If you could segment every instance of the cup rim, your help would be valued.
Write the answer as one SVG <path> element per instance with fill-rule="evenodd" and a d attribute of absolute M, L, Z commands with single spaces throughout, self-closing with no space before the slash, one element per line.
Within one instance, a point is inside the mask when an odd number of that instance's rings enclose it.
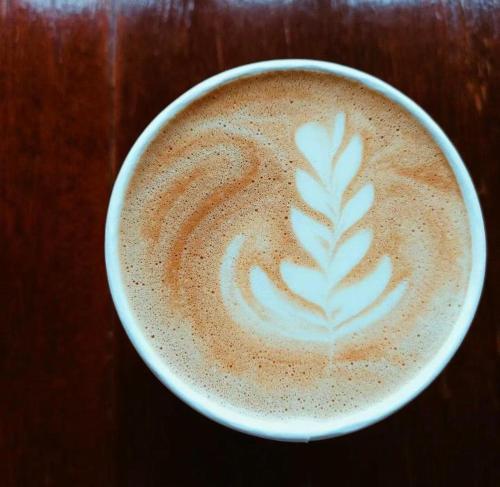
<path fill-rule="evenodd" d="M 484 282 L 486 262 L 486 238 L 483 218 L 478 197 L 469 174 L 458 152 L 440 127 L 424 110 L 408 97 L 387 83 L 367 73 L 342 65 L 324 61 L 305 59 L 284 59 L 257 62 L 230 69 L 209 78 L 191 88 L 163 109 L 148 125 L 135 142 L 125 159 L 114 184 L 107 213 L 105 231 L 105 259 L 108 281 L 113 301 L 123 327 L 139 355 L 154 374 L 174 394 L 198 412 L 221 424 L 244 433 L 264 438 L 285 441 L 309 441 L 329 438 L 349 433 L 376 423 L 403 407 L 424 390 L 441 372 L 451 359 L 462 342 L 473 320 L 480 298 Z M 279 420 L 249 416 L 228 405 L 220 404 L 208 398 L 178 377 L 160 357 L 149 342 L 135 319 L 127 298 L 122 276 L 118 249 L 120 216 L 128 184 L 143 152 L 165 124 L 192 102 L 218 87 L 243 77 L 252 76 L 262 73 L 289 70 L 318 71 L 356 81 L 397 103 L 414 117 L 428 132 L 441 149 L 454 173 L 460 188 L 467 211 L 471 238 L 471 268 L 467 290 L 462 310 L 453 329 L 439 350 L 412 379 L 407 382 L 398 390 L 361 410 L 333 419 L 318 420 L 306 419 Z"/>

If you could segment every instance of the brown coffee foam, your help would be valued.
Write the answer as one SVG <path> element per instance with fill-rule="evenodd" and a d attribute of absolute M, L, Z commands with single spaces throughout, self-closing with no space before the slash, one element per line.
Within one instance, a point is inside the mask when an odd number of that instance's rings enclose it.
<path fill-rule="evenodd" d="M 413 118 L 392 102 L 355 83 L 325 74 L 294 72 L 259 76 L 234 82 L 192 104 L 165 127 L 144 154 L 129 187 L 121 222 L 122 260 L 129 299 L 140 323 L 168 365 L 180 376 L 215 399 L 255 415 L 324 416 L 340 415 L 363 407 L 400 387 L 433 355 L 451 331 L 464 295 L 470 264 L 470 242 L 465 209 L 453 173 L 433 140 Z M 255 301 L 248 287 L 248 270 L 254 265 L 261 266 L 280 289 L 305 306 L 315 307 L 291 294 L 279 277 L 279 262 L 284 259 L 305 265 L 314 264 L 296 242 L 289 220 L 290 205 L 322 220 L 300 200 L 295 187 L 296 168 L 310 169 L 294 143 L 294 132 L 304 122 L 330 123 L 339 111 L 346 112 L 346 132 L 343 148 L 352 134 L 359 133 L 365 143 L 361 168 L 345 195 L 345 201 L 369 181 L 375 186 L 375 202 L 369 213 L 342 238 L 364 227 L 373 229 L 374 241 L 364 261 L 342 282 L 345 286 L 370 272 L 383 254 L 392 256 L 393 274 L 389 289 L 403 279 L 411 284 L 397 308 L 370 328 L 331 344 L 299 342 L 277 337 L 264 337 L 234 322 L 223 305 L 218 281 L 221 258 L 234 236 L 242 232 L 247 238 L 237 267 L 238 284 L 249 301 Z"/>

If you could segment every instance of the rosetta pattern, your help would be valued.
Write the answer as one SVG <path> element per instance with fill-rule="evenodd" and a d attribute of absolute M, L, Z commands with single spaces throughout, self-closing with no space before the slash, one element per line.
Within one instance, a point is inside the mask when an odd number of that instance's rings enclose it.
<path fill-rule="evenodd" d="M 387 255 L 382 256 L 371 271 L 357 282 L 345 286 L 341 283 L 365 257 L 375 236 L 369 228 L 359 228 L 344 239 L 346 231 L 356 227 L 373 205 L 375 193 L 373 185 L 369 183 L 360 188 L 348 201 L 344 201 L 345 193 L 358 172 L 362 162 L 363 144 L 360 135 L 354 135 L 344 144 L 346 117 L 342 112 L 336 116 L 331 130 L 315 122 L 302 125 L 295 134 L 295 143 L 308 163 L 308 170 L 297 169 L 295 177 L 298 194 L 311 211 L 306 213 L 293 206 L 290 211 L 290 221 L 297 242 L 311 258 L 312 266 L 301 265 L 285 260 L 280 263 L 280 276 L 287 288 L 299 299 L 293 300 L 278 288 L 260 266 L 252 266 L 249 276 L 250 289 L 260 309 L 254 310 L 239 290 L 234 288 L 234 267 L 245 238 L 240 235 L 229 246 L 221 268 L 221 287 L 225 304 L 235 319 L 241 322 L 243 316 L 249 317 L 249 321 L 266 333 L 276 333 L 299 339 L 327 340 L 359 330 L 375 322 L 394 308 L 405 292 L 408 283 L 402 281 L 388 291 L 393 270 L 391 258 Z M 301 304 L 301 299 L 312 306 Z"/>

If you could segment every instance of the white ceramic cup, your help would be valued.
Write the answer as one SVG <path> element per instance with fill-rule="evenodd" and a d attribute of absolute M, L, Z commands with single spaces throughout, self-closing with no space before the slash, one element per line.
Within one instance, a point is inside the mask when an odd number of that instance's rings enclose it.
<path fill-rule="evenodd" d="M 293 60 L 273 60 L 246 65 L 226 71 L 210 78 L 193 87 L 165 108 L 147 127 L 136 141 L 126 158 L 113 188 L 107 216 L 105 238 L 105 254 L 107 273 L 112 297 L 123 326 L 131 341 L 146 364 L 165 386 L 194 409 L 212 419 L 231 428 L 250 434 L 271 439 L 286 441 L 308 441 L 339 436 L 368 426 L 390 415 L 409 402 L 433 381 L 448 363 L 461 343 L 472 321 L 479 301 L 484 279 L 486 256 L 486 243 L 483 219 L 477 195 L 470 177 L 457 151 L 441 129 L 417 104 L 397 90 L 379 79 L 352 68 L 327 62 L 297 59 Z M 420 372 L 398 390 L 378 402 L 367 404 L 365 408 L 342 417 L 322 420 L 302 419 L 276 420 L 251 417 L 230 406 L 212 401 L 173 373 L 154 349 L 135 319 L 128 301 L 122 276 L 118 249 L 120 216 L 127 187 L 141 155 L 162 127 L 186 106 L 202 96 L 220 86 L 239 78 L 272 71 L 285 71 L 291 69 L 309 70 L 328 73 L 356 81 L 396 102 L 416 118 L 431 135 L 442 150 L 455 174 L 467 209 L 472 247 L 472 266 L 466 295 L 460 315 L 451 333 L 439 350 Z"/>

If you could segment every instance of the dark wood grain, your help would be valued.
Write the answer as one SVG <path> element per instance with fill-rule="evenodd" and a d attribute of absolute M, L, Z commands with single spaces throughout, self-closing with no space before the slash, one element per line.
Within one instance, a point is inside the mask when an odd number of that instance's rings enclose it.
<path fill-rule="evenodd" d="M 410 2 L 242 1 L 85 2 L 0 0 L 0 268 L 2 277 L 0 359 L 0 484 L 8 486 L 41 485 L 299 485 L 361 484 L 419 486 L 465 485 L 491 486 L 500 484 L 498 461 L 498 379 L 500 263 L 499 199 L 500 109 L 500 7 L 494 0 L 471 2 Z M 121 160 L 149 120 L 173 99 L 195 83 L 226 68 L 260 59 L 303 57 L 330 60 L 359 68 L 390 82 L 421 104 L 441 125 L 461 152 L 479 191 L 487 224 L 490 254 L 486 286 L 477 317 L 459 352 L 436 382 L 402 411 L 369 429 L 344 437 L 308 445 L 282 444 L 248 437 L 224 428 L 193 412 L 165 389 L 146 368 L 125 337 L 114 312 L 107 289 L 103 259 L 103 226 L 109 194 Z"/>
<path fill-rule="evenodd" d="M 109 19 L 106 10 L 98 6 L 75 15 L 65 15 L 57 10 L 37 11 L 21 4 L 4 2 L 1 6 L 0 79 L 0 214 L 2 231 L 0 261 L 3 289 L 1 297 L 2 335 L 0 341 L 2 469 L 6 470 L 0 485 L 104 484 L 111 481 L 115 474 L 113 432 L 116 422 L 113 378 L 115 362 L 113 335 L 118 330 L 109 301 L 102 255 L 103 227 L 107 199 L 113 178 L 110 166 L 112 112 L 108 60 Z"/>

